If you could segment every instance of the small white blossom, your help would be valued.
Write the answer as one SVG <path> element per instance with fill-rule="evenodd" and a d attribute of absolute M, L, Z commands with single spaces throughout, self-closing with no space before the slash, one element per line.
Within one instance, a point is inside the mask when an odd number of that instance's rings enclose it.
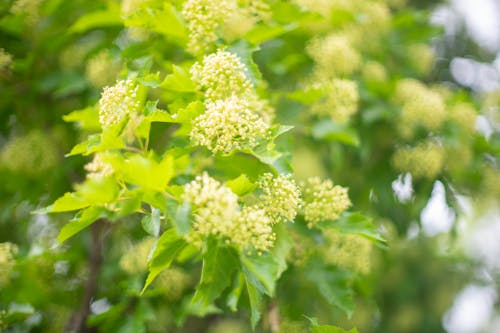
<path fill-rule="evenodd" d="M 190 136 L 193 144 L 207 147 L 213 154 L 220 152 L 227 154 L 236 149 L 252 148 L 256 146 L 259 138 L 264 138 L 268 131 L 269 126 L 260 116 L 252 111 L 252 105 L 247 100 L 233 96 L 227 99 L 206 103 L 207 110 L 203 114 L 194 119 L 193 126 Z"/>
<path fill-rule="evenodd" d="M 290 174 L 287 175 L 281 174 L 275 177 L 271 173 L 267 173 L 260 177 L 258 184 L 263 193 L 259 198 L 260 201 L 258 206 L 264 210 L 268 216 L 272 219 L 273 223 L 290 221 L 294 220 L 301 203 L 301 194 L 297 185 Z"/>
<path fill-rule="evenodd" d="M 119 80 L 114 87 L 104 87 L 99 104 L 99 120 L 102 127 L 107 128 L 119 123 L 128 115 L 138 112 L 140 105 L 137 94 L 139 88 L 133 82 L 132 80 Z"/>
<path fill-rule="evenodd" d="M 303 188 L 304 200 L 304 217 L 309 227 L 323 220 L 336 220 L 344 210 L 351 206 L 351 202 L 349 199 L 346 188 L 336 185 L 334 186 L 331 180 L 326 180 L 322 181 L 319 177 L 313 177 L 308 179 Z"/>

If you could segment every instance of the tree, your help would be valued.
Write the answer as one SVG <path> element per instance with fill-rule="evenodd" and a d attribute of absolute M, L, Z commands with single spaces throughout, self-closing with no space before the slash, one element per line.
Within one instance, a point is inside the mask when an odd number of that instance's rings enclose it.
<path fill-rule="evenodd" d="M 2 5 L 1 32 L 2 115 L 5 140 L 1 150 L 2 204 L 0 275 L 2 325 L 7 331 L 126 332 L 305 332 L 357 332 L 349 321 L 360 298 L 374 301 L 384 276 L 378 278 L 372 256 L 398 257 L 397 241 L 419 217 L 437 180 L 446 188 L 448 204 L 459 211 L 451 193 L 466 193 L 484 197 L 498 197 L 497 134 L 488 139 L 474 128 L 480 102 L 471 93 L 433 80 L 434 54 L 427 42 L 441 31 L 428 24 L 426 12 L 398 1 L 160 0 L 86 2 L 19 0 Z M 394 183 L 410 185 L 413 191 L 396 194 L 390 189 Z"/>

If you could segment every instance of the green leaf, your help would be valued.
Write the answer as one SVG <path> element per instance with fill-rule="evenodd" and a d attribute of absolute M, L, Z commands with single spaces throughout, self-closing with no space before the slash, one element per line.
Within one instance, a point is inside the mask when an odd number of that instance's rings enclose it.
<path fill-rule="evenodd" d="M 152 212 L 151 215 L 145 215 L 141 221 L 141 222 L 143 229 L 149 234 L 155 237 L 159 235 L 161 223 L 160 220 L 160 209 L 156 208 L 152 208 Z"/>
<path fill-rule="evenodd" d="M 318 100 L 325 95 L 324 89 L 316 88 L 312 88 L 308 89 L 303 89 L 297 90 L 288 94 L 287 95 L 288 98 L 306 105 L 310 105 L 318 101 Z"/>
<path fill-rule="evenodd" d="M 338 220 L 332 221 L 326 221 L 323 223 L 318 224 L 320 228 L 334 228 L 338 230 L 343 233 L 353 233 L 361 235 L 366 237 L 370 239 L 378 241 L 382 243 L 386 243 L 386 240 L 382 237 L 373 224 L 372 219 L 368 217 L 357 212 L 351 212 L 353 213 L 345 212 Z"/>
<path fill-rule="evenodd" d="M 337 327 L 336 326 L 326 325 L 319 325 L 316 318 L 312 318 L 305 316 L 311 323 L 312 327 L 311 333 L 358 333 L 358 329 L 354 328 L 348 331 Z"/>
<path fill-rule="evenodd" d="M 196 87 L 192 81 L 190 76 L 188 72 L 181 67 L 173 64 L 173 73 L 166 76 L 165 80 L 161 83 L 161 87 L 167 90 L 178 92 L 196 92 Z"/>
<path fill-rule="evenodd" d="M 78 195 L 84 200 L 89 203 L 93 205 L 110 203 L 116 199 L 119 193 L 119 187 L 113 178 L 106 178 L 88 179 L 82 183 L 77 185 L 76 188 Z"/>
<path fill-rule="evenodd" d="M 63 117 L 64 121 L 69 122 L 73 122 L 77 123 L 79 128 L 86 130 L 94 131 L 95 130 L 100 130 L 101 126 L 99 122 L 98 110 L 93 107 L 89 107 L 84 109 L 74 111 L 64 116 Z"/>
<path fill-rule="evenodd" d="M 358 329 L 354 328 L 348 331 L 337 327 L 336 326 L 324 325 L 313 325 L 311 332 L 312 333 L 358 333 Z"/>
<path fill-rule="evenodd" d="M 280 25 L 273 25 L 265 23 L 260 23 L 262 24 L 257 25 L 245 34 L 244 38 L 248 41 L 253 44 L 260 44 L 267 41 L 275 38 L 289 31 L 293 30 L 296 26 L 296 24 Z"/>
<path fill-rule="evenodd" d="M 346 313 L 348 317 L 352 316 L 355 306 L 353 298 L 352 281 L 352 276 L 350 273 L 337 269 L 323 267 L 322 263 L 316 261 L 310 264 L 306 271 L 306 278 L 314 284 L 327 302 L 338 307 Z"/>
<path fill-rule="evenodd" d="M 231 285 L 233 273 L 238 268 L 238 258 L 233 248 L 220 245 L 216 240 L 209 240 L 207 243 L 207 249 L 203 256 L 203 265 L 201 279 L 197 287 L 192 303 L 201 305 L 195 307 L 200 311 L 197 315 L 205 315 L 207 310 L 211 309 L 211 305 L 221 294 L 225 289 Z"/>
<path fill-rule="evenodd" d="M 176 233 L 175 229 L 170 229 L 163 233 L 163 234 L 158 241 L 150 263 L 149 273 L 144 286 L 141 293 L 143 293 L 147 288 L 154 280 L 160 272 L 166 269 L 170 266 L 172 262 L 179 253 L 187 244 L 183 238 L 179 238 Z"/>
<path fill-rule="evenodd" d="M 249 180 L 246 174 L 243 174 L 238 177 L 234 179 L 227 181 L 225 185 L 229 187 L 232 191 L 234 193 L 238 195 L 238 196 L 242 196 L 253 191 L 257 186 L 257 185 Z"/>
<path fill-rule="evenodd" d="M 113 156 L 110 160 L 114 170 L 118 173 L 125 182 L 143 187 L 147 189 L 159 191 L 165 191 L 168 183 L 174 175 L 174 160 L 173 156 L 166 154 L 160 162 L 156 162 L 154 159 L 135 154 L 126 159 L 118 155 Z"/>
<path fill-rule="evenodd" d="M 187 38 L 186 30 L 180 14 L 177 11 L 171 3 L 165 1 L 163 8 L 160 9 L 156 8 L 142 8 L 138 10 L 124 21 L 126 26 L 141 27 L 161 34 L 182 45 L 186 42 Z"/>
<path fill-rule="evenodd" d="M 77 193 L 73 192 L 66 192 L 61 198 L 57 199 L 51 207 L 49 212 L 63 212 L 76 210 L 90 206 L 90 203 L 89 203 L 78 195 Z"/>
<path fill-rule="evenodd" d="M 78 155 L 78 154 L 89 155 L 95 152 L 118 149 L 125 147 L 123 140 L 112 131 L 106 131 L 101 134 L 90 135 L 87 140 L 83 142 L 76 145 L 70 152 L 67 156 Z"/>
<path fill-rule="evenodd" d="M 187 107 L 179 110 L 176 115 L 176 118 L 182 126 L 178 131 L 177 129 L 176 135 L 189 135 L 192 128 L 192 122 L 197 116 L 201 114 L 205 111 L 205 107 L 203 103 L 199 101 L 195 101 L 190 103 Z"/>
<path fill-rule="evenodd" d="M 251 312 L 251 325 L 254 330 L 256 326 L 259 321 L 261 316 L 260 305 L 262 297 L 262 295 L 256 287 L 247 279 L 246 280 L 246 285 L 250 304 Z"/>
<path fill-rule="evenodd" d="M 291 240 L 284 224 L 278 224 L 275 231 L 277 240 L 270 252 L 259 255 L 249 255 L 241 254 L 240 259 L 242 264 L 243 272 L 248 282 L 255 286 L 260 292 L 272 296 L 274 295 L 276 281 L 287 268 L 286 257 L 291 247 Z"/>
<path fill-rule="evenodd" d="M 315 139 L 322 140 L 326 140 L 337 141 L 349 145 L 357 147 L 360 143 L 359 136 L 352 128 L 337 124 L 332 121 L 328 119 L 318 122 L 313 126 L 312 131 L 312 135 Z"/>
<path fill-rule="evenodd" d="M 233 287 L 228 295 L 226 305 L 232 310 L 230 311 L 236 312 L 237 310 L 237 306 L 242 292 L 244 287 L 245 287 L 245 280 L 244 275 L 240 272 L 234 277 L 233 286 Z"/>
<path fill-rule="evenodd" d="M 105 10 L 97 11 L 86 14 L 80 17 L 69 29 L 69 33 L 82 33 L 92 29 L 122 25 L 122 21 L 120 15 L 119 8 L 118 6 L 114 6 Z"/>
<path fill-rule="evenodd" d="M 67 224 L 61 229 L 57 238 L 59 243 L 62 243 L 82 230 L 89 226 L 100 218 L 106 215 L 106 211 L 103 207 L 92 206 L 81 211 Z"/>
<path fill-rule="evenodd" d="M 177 206 L 175 217 L 173 221 L 175 227 L 179 235 L 182 236 L 188 234 L 191 228 L 192 208 L 189 203 L 185 202 Z"/>

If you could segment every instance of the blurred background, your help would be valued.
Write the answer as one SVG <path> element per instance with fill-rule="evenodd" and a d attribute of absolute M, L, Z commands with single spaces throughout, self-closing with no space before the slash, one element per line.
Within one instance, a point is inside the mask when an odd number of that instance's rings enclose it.
<path fill-rule="evenodd" d="M 394 209 L 383 218 L 386 208 L 382 203 L 376 207 L 359 199 L 360 206 L 378 213 L 377 222 L 389 242 L 390 251 L 380 251 L 373 255 L 373 270 L 358 286 L 357 308 L 351 320 L 339 314 L 338 319 L 346 327 L 357 326 L 360 332 L 388 333 L 395 332 L 500 333 L 500 179 L 497 159 L 486 146 L 498 147 L 500 126 L 500 0 L 452 0 L 448 1 L 414 0 L 406 5 L 425 14 L 412 19 L 423 20 L 427 35 L 429 23 L 432 38 L 414 37 L 429 42 L 435 55 L 435 61 L 425 80 L 470 93 L 481 111 L 474 126 L 479 134 L 473 149 L 487 152 L 482 157 L 494 168 L 473 168 L 460 176 L 460 181 L 482 193 L 453 188 L 447 181 L 447 176 L 416 187 L 409 173 L 394 173 L 389 187 L 385 185 Z M 46 0 L 41 13 L 37 7 L 42 1 L 19 1 L 0 0 L 0 45 L 16 57 L 15 68 L 0 67 L 0 243 L 12 242 L 16 248 L 0 247 L 0 332 L 2 314 L 14 313 L 17 326 L 8 332 L 58 332 L 65 326 L 78 302 L 88 268 L 86 262 L 90 235 L 83 233 L 70 244 L 58 245 L 56 238 L 60 227 L 71 219 L 70 215 L 31 215 L 33 210 L 47 205 L 84 178 L 83 167 L 88 160 L 82 157 L 63 157 L 88 132 L 63 121 L 63 115 L 96 102 L 102 87 L 113 82 L 123 61 L 135 50 L 128 49 L 120 56 L 125 38 L 120 28 L 112 25 L 76 36 L 66 34 L 65 30 L 83 14 L 103 8 L 105 1 L 80 0 L 68 1 Z M 140 238 L 129 240 L 126 235 L 138 231 L 132 227 L 121 227 L 115 236 L 116 242 L 109 246 L 108 267 L 102 274 L 107 287 L 92 305 L 94 324 L 99 325 L 99 314 L 110 309 L 113 297 L 118 297 L 118 285 L 126 283 L 137 284 L 142 280 L 128 279 L 120 269 L 121 254 Z M 210 332 L 244 332 L 236 320 L 208 328 Z M 21 3 L 23 14 L 22 22 L 12 9 L 14 3 Z M 283 332 L 300 332 L 301 328 L 291 323 L 283 326 Z M 352 181 L 352 196 L 368 198 Z M 145 305 L 137 320 L 147 320 L 149 308 Z M 402 27 L 409 18 L 403 11 L 398 22 Z M 149 327 L 149 331 L 161 331 L 162 322 Z M 0 64 L 6 63 L 5 54 L 0 54 Z M 17 255 L 15 266 L 7 259 Z M 36 24 L 38 29 L 26 29 L 26 25 Z M 163 317 L 167 324 L 175 319 Z M 332 171 L 339 179 L 343 173 Z"/>

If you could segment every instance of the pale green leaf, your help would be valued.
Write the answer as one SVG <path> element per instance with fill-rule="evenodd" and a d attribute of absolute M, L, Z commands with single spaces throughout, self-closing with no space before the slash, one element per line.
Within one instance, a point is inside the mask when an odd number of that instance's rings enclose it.
<path fill-rule="evenodd" d="M 229 187 L 234 193 L 240 196 L 242 196 L 253 191 L 257 186 L 257 185 L 249 180 L 246 174 L 243 174 L 238 177 L 234 179 L 227 181 L 225 185 Z"/>
<path fill-rule="evenodd" d="M 312 135 L 315 139 L 337 141 L 349 145 L 357 147 L 361 143 L 358 134 L 351 128 L 344 125 L 337 124 L 332 121 L 328 119 L 318 122 L 313 126 L 312 131 Z"/>
<path fill-rule="evenodd" d="M 107 27 L 118 26 L 122 25 L 122 21 L 120 15 L 119 8 L 118 6 L 114 6 L 105 10 L 97 11 L 86 14 L 82 16 L 67 30 L 71 33 L 82 33 L 93 29 Z"/>
<path fill-rule="evenodd" d="M 149 234 L 155 237 L 159 235 L 161 223 L 160 218 L 160 210 L 156 208 L 152 208 L 152 210 L 151 215 L 145 215 L 141 221 L 141 222 L 143 229 Z"/>
<path fill-rule="evenodd" d="M 181 67 L 173 64 L 173 73 L 166 76 L 165 80 L 161 83 L 161 87 L 167 90 L 179 92 L 196 92 L 196 87 L 192 81 L 189 73 Z"/>
<path fill-rule="evenodd" d="M 67 224 L 61 229 L 57 238 L 59 243 L 63 242 L 75 235 L 105 215 L 106 211 L 104 208 L 96 206 L 91 206 L 81 211 Z"/>

